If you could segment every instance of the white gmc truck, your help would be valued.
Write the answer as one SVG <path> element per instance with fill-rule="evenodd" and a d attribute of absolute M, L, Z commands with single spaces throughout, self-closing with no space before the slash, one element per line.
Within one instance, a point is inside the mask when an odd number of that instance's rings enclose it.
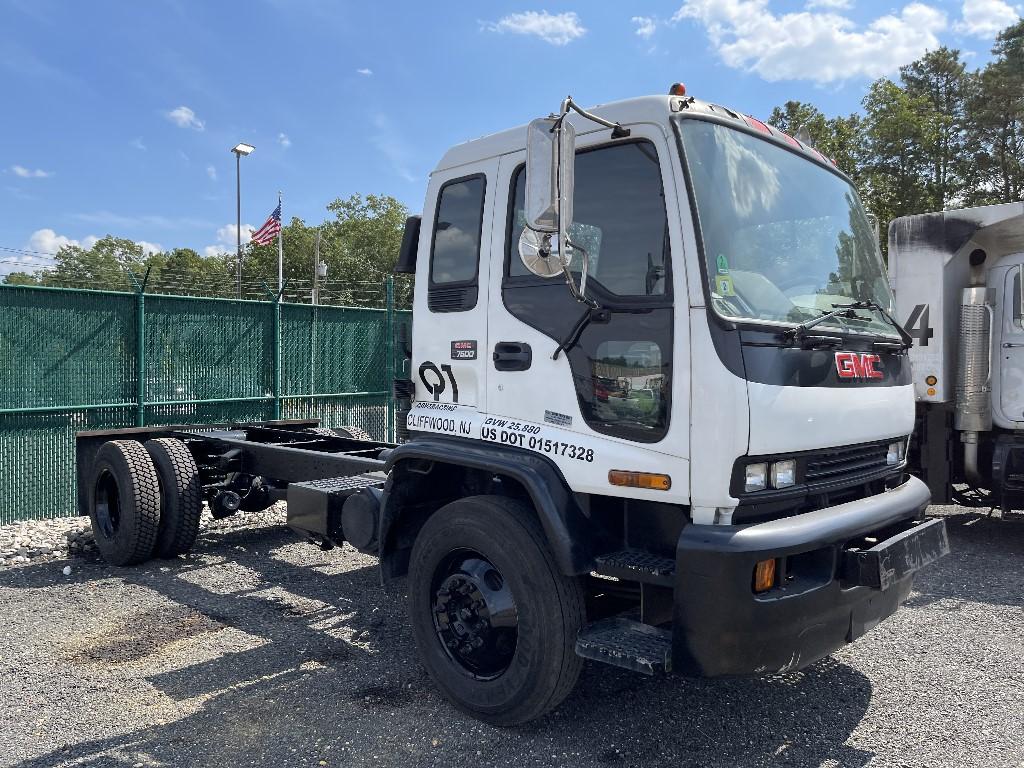
<path fill-rule="evenodd" d="M 287 499 L 289 524 L 326 548 L 345 543 L 379 556 L 385 579 L 408 575 L 410 623 L 424 664 L 439 688 L 459 707 L 493 724 L 518 724 L 544 714 L 570 693 L 586 658 L 643 672 L 710 676 L 772 674 L 802 668 L 855 639 L 898 609 L 919 569 L 948 552 L 944 523 L 923 518 L 929 490 L 906 472 L 906 449 L 915 419 L 907 334 L 891 317 L 893 298 L 873 233 L 851 181 L 814 148 L 736 111 L 692 98 L 676 85 L 669 96 L 636 98 L 585 111 L 568 98 L 551 117 L 451 148 L 430 176 L 423 215 L 409 220 L 397 270 L 416 275 L 409 376 L 395 383 L 405 427 L 401 445 L 376 443 L 304 422 L 146 428 L 79 434 L 79 491 L 105 557 L 121 565 L 184 552 L 191 546 L 203 500 L 220 516 Z"/>

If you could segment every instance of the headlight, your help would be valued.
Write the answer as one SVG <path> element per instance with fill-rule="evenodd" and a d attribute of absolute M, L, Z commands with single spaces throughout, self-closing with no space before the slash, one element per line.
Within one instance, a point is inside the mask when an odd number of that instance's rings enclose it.
<path fill-rule="evenodd" d="M 762 490 L 766 488 L 767 480 L 767 464 L 763 463 L 747 464 L 745 470 L 745 481 L 744 490 L 748 492 Z"/>
<path fill-rule="evenodd" d="M 796 481 L 795 476 L 795 461 L 791 459 L 773 462 L 771 466 L 772 487 L 778 489 L 789 487 L 794 485 Z"/>
<path fill-rule="evenodd" d="M 901 441 L 890 443 L 887 450 L 886 463 L 890 466 L 896 466 L 902 463 L 904 456 L 904 441 Z"/>

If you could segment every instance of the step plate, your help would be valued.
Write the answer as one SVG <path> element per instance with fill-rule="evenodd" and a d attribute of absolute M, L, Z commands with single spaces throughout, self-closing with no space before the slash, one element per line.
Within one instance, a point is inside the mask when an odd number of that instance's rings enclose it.
<path fill-rule="evenodd" d="M 576 640 L 576 654 L 582 657 L 649 675 L 669 672 L 671 668 L 672 635 L 670 631 L 622 618 L 611 618 L 596 622 L 581 630 Z"/>
<path fill-rule="evenodd" d="M 621 551 L 598 556 L 595 560 L 595 573 L 616 578 L 666 586 L 673 586 L 675 571 L 675 562 L 671 559 L 636 550 L 623 550 Z"/>

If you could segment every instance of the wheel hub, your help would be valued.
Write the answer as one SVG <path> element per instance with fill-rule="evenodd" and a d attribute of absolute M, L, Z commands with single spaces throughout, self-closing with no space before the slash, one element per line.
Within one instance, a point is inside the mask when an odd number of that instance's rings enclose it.
<path fill-rule="evenodd" d="M 498 677 L 508 668 L 515 651 L 518 620 L 516 608 L 511 592 L 500 573 L 486 558 L 476 552 L 462 551 L 451 554 L 437 569 L 434 580 L 433 618 L 436 632 L 448 656 L 475 679 L 492 679 Z"/>
<path fill-rule="evenodd" d="M 109 471 L 103 471 L 95 487 L 95 496 L 94 500 L 99 533 L 107 539 L 111 539 L 119 528 L 120 518 L 120 504 L 119 491 L 116 480 Z"/>

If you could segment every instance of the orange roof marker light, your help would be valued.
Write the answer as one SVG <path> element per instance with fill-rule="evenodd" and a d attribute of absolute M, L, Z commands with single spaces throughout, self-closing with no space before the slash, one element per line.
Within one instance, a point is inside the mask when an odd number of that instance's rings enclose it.
<path fill-rule="evenodd" d="M 686 96 L 686 87 L 684 83 L 680 82 L 676 82 L 671 85 L 669 91 L 669 96 Z"/>

